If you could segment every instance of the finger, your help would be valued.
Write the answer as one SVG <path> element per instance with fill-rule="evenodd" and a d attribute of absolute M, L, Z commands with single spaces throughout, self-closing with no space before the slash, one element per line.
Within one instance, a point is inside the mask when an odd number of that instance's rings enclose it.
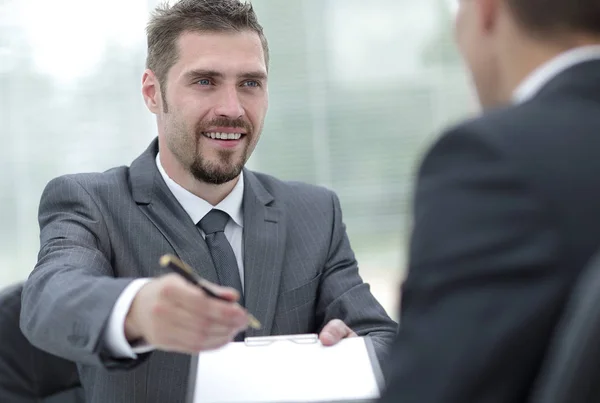
<path fill-rule="evenodd" d="M 202 319 L 202 315 L 199 314 L 193 306 L 191 310 L 189 305 L 186 301 L 179 298 L 173 298 L 167 297 L 167 298 L 160 300 L 153 308 L 151 312 L 152 317 L 155 319 L 157 326 L 164 328 L 166 331 L 169 327 L 182 328 L 188 328 L 191 330 L 199 332 Z"/>
<path fill-rule="evenodd" d="M 159 293 L 159 301 L 169 302 L 184 307 L 189 307 L 196 303 L 198 299 L 204 297 L 204 292 L 198 287 L 187 282 L 180 276 L 176 274 L 170 274 L 165 276 L 161 279 L 162 283 Z"/>
<path fill-rule="evenodd" d="M 203 351 L 221 346 L 228 342 L 232 341 L 238 330 L 228 327 L 211 324 L 201 323 L 188 320 L 182 322 L 180 318 L 174 313 L 171 318 L 158 325 L 155 334 L 155 340 L 149 340 L 151 343 L 159 348 L 169 351 L 188 352 L 187 353 Z"/>
<path fill-rule="evenodd" d="M 233 328 L 229 326 L 225 326 L 216 324 L 212 324 L 214 325 L 208 326 L 201 330 L 202 335 L 207 338 L 213 338 L 228 337 L 232 335 L 235 336 L 238 332 L 238 328 Z"/>
<path fill-rule="evenodd" d="M 212 298 L 203 289 L 186 281 L 178 275 L 174 274 L 170 274 L 163 277 L 161 286 L 160 295 L 162 301 L 169 301 L 174 303 L 187 309 L 191 309 L 195 307 L 202 307 L 202 300 L 206 298 Z M 220 297 L 230 302 L 236 302 L 239 298 L 239 293 L 235 289 L 228 287 L 222 287 L 214 284 L 207 281 L 203 281 L 203 285 Z"/>
<path fill-rule="evenodd" d="M 155 333 L 169 330 L 174 331 L 186 329 L 197 334 L 203 334 L 207 336 L 218 335 L 218 336 L 225 335 L 232 332 L 241 326 L 242 321 L 231 321 L 234 323 L 229 323 L 227 318 L 223 320 L 226 324 L 222 324 L 210 318 L 208 314 L 211 309 L 209 305 L 205 310 L 196 311 L 195 309 L 191 311 L 184 306 L 180 305 L 177 301 L 165 300 L 155 306 L 152 310 L 151 315 L 155 324 Z"/>
<path fill-rule="evenodd" d="M 174 307 L 187 311 L 193 316 L 199 319 L 205 318 L 210 321 L 227 326 L 239 328 L 247 325 L 247 316 L 243 308 L 234 302 L 223 301 L 209 296 L 202 290 L 196 287 L 187 287 L 187 283 L 185 287 L 178 288 L 177 290 L 169 288 L 164 292 L 166 301 Z M 226 292 L 233 290 L 229 297 L 233 299 L 237 299 L 237 295 L 235 290 L 223 288 Z"/>
<path fill-rule="evenodd" d="M 238 306 L 233 308 L 236 316 L 218 316 L 217 309 L 212 308 L 211 305 L 207 305 L 200 313 L 194 312 L 190 312 L 180 307 L 176 307 L 171 312 L 165 313 L 162 319 L 168 323 L 168 326 L 188 329 L 207 338 L 212 337 L 220 337 L 235 334 L 248 327 L 248 321 L 243 309 Z M 228 309 L 225 309 L 225 315 L 227 314 Z"/>
<path fill-rule="evenodd" d="M 344 322 L 338 319 L 334 319 L 329 322 L 322 330 L 319 337 L 322 344 L 326 346 L 330 346 L 336 344 L 344 338 L 351 336 L 355 334 Z"/>
<path fill-rule="evenodd" d="M 191 322 L 198 326 L 199 331 L 204 335 L 209 337 L 215 335 L 220 336 L 228 334 L 235 334 L 247 328 L 249 324 L 248 316 L 245 310 L 237 304 L 220 301 L 213 298 L 207 298 L 204 302 L 204 306 L 186 314 L 181 320 Z"/>
<path fill-rule="evenodd" d="M 196 335 L 201 333 L 202 329 L 205 324 L 194 315 L 182 308 L 177 306 L 162 306 L 152 311 L 153 321 L 153 333 L 162 340 L 168 339 L 170 340 L 178 336 L 183 333 L 188 333 L 191 335 Z"/>
<path fill-rule="evenodd" d="M 237 303 L 226 302 L 214 299 L 209 299 L 206 303 L 204 308 L 203 315 L 209 320 L 214 323 L 233 328 L 243 328 L 248 326 L 248 319 L 246 311 Z"/>
<path fill-rule="evenodd" d="M 163 283 L 161 292 L 163 297 L 172 300 L 184 303 L 191 298 L 197 298 L 201 294 L 206 294 L 206 292 L 200 287 L 186 281 L 180 276 L 176 274 L 167 274 L 161 279 Z M 231 287 L 225 287 L 203 280 L 202 281 L 202 285 L 221 298 L 231 302 L 237 302 L 240 296 L 238 291 Z"/>
<path fill-rule="evenodd" d="M 235 329 L 242 329 L 248 326 L 248 322 L 247 315 L 244 309 L 234 302 L 223 301 L 210 296 L 200 288 L 186 282 L 177 275 L 166 275 L 162 281 L 164 282 L 160 291 L 160 301 L 159 306 L 164 306 L 168 310 L 176 308 L 184 310 L 188 312 L 194 317 L 200 320 L 206 319 L 210 323 L 220 324 Z M 222 287 L 206 282 L 217 294 L 228 298 L 233 301 L 238 299 L 239 295 L 235 289 L 228 287 Z"/>
<path fill-rule="evenodd" d="M 225 287 L 214 284 L 207 281 L 203 281 L 202 284 L 204 286 L 217 295 L 221 298 L 231 302 L 236 302 L 239 300 L 240 296 L 239 292 L 235 289 L 231 287 Z"/>

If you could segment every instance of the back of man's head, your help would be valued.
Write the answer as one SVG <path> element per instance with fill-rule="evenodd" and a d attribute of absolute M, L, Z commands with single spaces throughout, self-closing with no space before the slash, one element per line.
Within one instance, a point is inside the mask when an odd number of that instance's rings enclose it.
<path fill-rule="evenodd" d="M 584 34 L 600 35 L 600 0 L 505 0 L 515 19 L 525 31 L 537 37 L 551 38 L 559 35 Z"/>
<path fill-rule="evenodd" d="M 480 102 L 484 108 L 495 106 L 509 102 L 513 92 L 520 82 L 536 68 L 567 50 L 585 45 L 600 44 L 600 0 L 459 0 L 459 6 L 456 25 L 456 37 L 459 48 L 471 72 Z"/>

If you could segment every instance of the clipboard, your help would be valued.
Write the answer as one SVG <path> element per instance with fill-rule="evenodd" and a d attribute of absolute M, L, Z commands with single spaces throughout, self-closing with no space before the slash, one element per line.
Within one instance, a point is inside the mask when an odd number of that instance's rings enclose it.
<path fill-rule="evenodd" d="M 192 356 L 191 360 L 186 397 L 186 403 L 229 403 L 242 402 L 246 403 L 331 402 L 348 402 L 359 403 L 374 402 L 380 395 L 384 387 L 384 377 L 371 340 L 368 336 L 345 339 L 335 346 L 323 347 L 316 334 L 301 334 L 295 335 L 256 337 L 248 337 L 242 342 L 233 342 L 220 349 Z M 318 366 L 325 367 L 330 363 L 332 367 L 344 365 L 340 370 L 348 370 L 348 362 L 325 362 L 335 357 L 350 360 L 347 353 L 354 350 L 357 365 L 361 363 L 355 381 L 350 380 L 343 388 L 342 396 L 336 397 L 336 391 L 328 390 L 323 398 L 312 396 L 308 399 L 296 398 L 292 395 L 264 397 L 264 390 L 272 390 L 277 387 L 277 381 L 266 377 L 268 371 L 285 374 L 286 368 L 290 372 L 299 371 L 297 362 L 286 362 L 285 352 L 296 359 L 303 355 L 310 357 L 322 356 L 324 362 L 315 362 L 296 379 L 286 378 L 287 382 L 293 382 L 295 387 L 304 391 L 313 386 L 309 383 L 318 376 L 318 371 L 310 371 Z M 251 396 L 243 395 L 249 382 L 248 375 L 257 381 L 253 386 L 260 389 L 263 396 Z M 240 363 L 243 367 L 234 369 L 232 374 L 225 375 L 222 368 L 212 371 L 210 366 L 226 361 L 229 368 Z M 228 387 L 219 386 L 219 379 L 199 379 L 199 376 L 230 376 L 227 380 Z M 361 388 L 357 383 L 365 383 L 365 388 L 356 397 L 346 395 L 353 393 L 351 389 Z M 247 361 L 260 356 L 267 357 L 263 362 L 263 368 L 254 365 L 256 361 Z M 230 361 L 235 354 L 248 356 L 239 359 L 238 363 Z M 239 386 L 241 395 L 232 398 L 232 390 Z M 283 368 L 273 371 L 272 364 L 283 364 Z M 342 375 L 336 384 L 337 389 L 341 388 Z M 265 374 L 259 373 L 261 369 L 265 369 Z M 241 382 L 247 385 L 238 386 Z M 214 397 L 223 394 L 228 396 Z"/>

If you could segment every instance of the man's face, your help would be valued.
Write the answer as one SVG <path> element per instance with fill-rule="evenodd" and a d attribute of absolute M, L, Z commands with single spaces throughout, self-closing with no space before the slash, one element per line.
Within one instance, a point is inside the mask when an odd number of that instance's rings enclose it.
<path fill-rule="evenodd" d="M 496 49 L 496 38 L 494 27 L 498 2 L 494 0 L 457 0 L 459 4 L 455 25 L 455 37 L 458 47 L 471 74 L 473 82 L 476 88 L 480 103 L 484 108 L 494 106 L 500 103 L 501 98 Z"/>
<path fill-rule="evenodd" d="M 226 183 L 237 177 L 256 146 L 260 136 L 268 106 L 267 71 L 262 45 L 258 34 L 250 31 L 194 33 L 183 33 L 178 42 L 179 58 L 169 71 L 166 80 L 166 103 L 158 114 L 158 123 L 168 149 L 183 167 L 201 181 L 214 184 Z"/>

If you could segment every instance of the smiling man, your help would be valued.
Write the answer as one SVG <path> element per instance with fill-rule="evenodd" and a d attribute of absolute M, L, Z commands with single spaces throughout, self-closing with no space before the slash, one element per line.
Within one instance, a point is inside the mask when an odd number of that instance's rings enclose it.
<path fill-rule="evenodd" d="M 147 69 L 143 76 L 142 93 L 147 107 L 156 117 L 159 137 L 130 166 L 99 173 L 63 176 L 50 182 L 42 195 L 39 214 L 41 245 L 38 264 L 24 287 L 21 328 L 32 343 L 49 352 L 77 362 L 88 402 L 183 402 L 190 360 L 184 353 L 198 353 L 247 336 L 306 333 L 319 333 L 322 342 L 330 346 L 345 337 L 370 335 L 380 358 L 395 334 L 396 327 L 362 281 L 342 220 L 339 200 L 332 191 L 304 184 L 284 182 L 243 168 L 260 138 L 268 104 L 268 44 L 251 6 L 235 0 L 185 0 L 157 10 L 149 23 Z M 176 275 L 161 272 L 158 265 L 161 254 L 174 253 L 203 276 L 226 301 L 214 299 Z M 261 330 L 249 329 L 247 312 L 251 312 L 262 324 Z"/>

